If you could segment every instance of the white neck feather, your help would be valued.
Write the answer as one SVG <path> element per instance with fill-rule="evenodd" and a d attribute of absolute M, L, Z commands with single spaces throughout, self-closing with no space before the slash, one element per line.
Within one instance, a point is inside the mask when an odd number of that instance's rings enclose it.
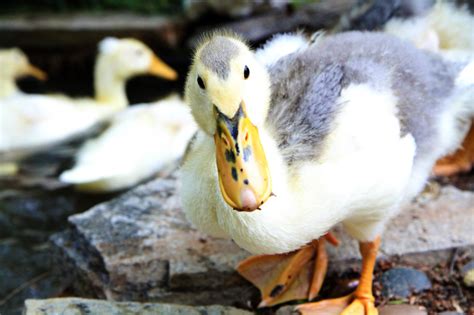
<path fill-rule="evenodd" d="M 16 83 L 14 79 L 0 79 L 0 98 L 8 97 L 9 96 L 19 93 L 20 91 L 17 87 Z"/>
<path fill-rule="evenodd" d="M 95 68 L 94 80 L 95 90 L 95 98 L 98 103 L 105 104 L 121 108 L 128 106 L 128 101 L 125 90 L 126 78 L 117 76 L 113 61 L 105 56 L 99 56 Z"/>
<path fill-rule="evenodd" d="M 269 165 L 272 182 L 272 191 L 276 196 L 270 197 L 260 210 L 249 212 L 238 212 L 229 207 L 224 201 L 218 189 L 216 200 L 221 201 L 217 211 L 218 221 L 222 229 L 226 231 L 238 245 L 255 254 L 271 254 L 288 252 L 300 247 L 327 232 L 334 220 L 323 217 L 329 215 L 322 204 L 316 204 L 303 199 L 297 179 L 292 177 L 284 160 L 278 149 L 277 144 L 265 129 L 261 128 L 259 132 Z M 315 216 L 320 216 L 320 224 L 311 227 L 311 235 L 300 233 L 301 221 L 306 211 L 311 211 L 311 221 L 314 222 Z"/>

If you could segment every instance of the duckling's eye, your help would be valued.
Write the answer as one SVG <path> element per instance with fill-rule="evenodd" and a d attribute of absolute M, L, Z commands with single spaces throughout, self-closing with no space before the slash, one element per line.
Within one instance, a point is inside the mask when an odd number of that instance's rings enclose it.
<path fill-rule="evenodd" d="M 245 65 L 244 72 L 244 78 L 247 79 L 249 77 L 250 73 L 250 71 L 248 67 L 246 66 Z"/>
<path fill-rule="evenodd" d="M 134 52 L 137 57 L 141 56 L 143 53 L 143 51 L 139 49 L 136 49 L 138 50 L 134 50 L 136 51 Z"/>
<path fill-rule="evenodd" d="M 197 82 L 200 88 L 204 90 L 205 88 L 204 82 L 203 81 L 201 77 L 199 76 L 198 75 Z"/>

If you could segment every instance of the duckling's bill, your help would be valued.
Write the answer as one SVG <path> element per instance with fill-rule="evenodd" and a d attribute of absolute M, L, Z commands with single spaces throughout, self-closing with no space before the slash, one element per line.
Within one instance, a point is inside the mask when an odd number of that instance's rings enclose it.
<path fill-rule="evenodd" d="M 39 80 L 44 81 L 47 79 L 47 75 L 44 71 L 33 65 L 29 64 L 28 64 L 25 70 L 24 74 L 26 75 L 30 75 L 34 77 Z"/>
<path fill-rule="evenodd" d="M 217 128 L 214 137 L 216 149 L 216 160 L 219 177 L 219 184 L 222 195 L 225 201 L 234 209 L 240 211 L 253 211 L 259 208 L 272 194 L 271 181 L 267 160 L 260 139 L 257 127 L 252 124 L 245 111 L 245 105 L 242 101 L 234 117 L 230 118 L 220 112 L 216 105 L 214 108 Z"/>
<path fill-rule="evenodd" d="M 156 56 L 152 56 L 151 62 L 148 70 L 150 74 L 156 75 L 164 78 L 170 80 L 175 80 L 179 77 L 178 76 L 177 72 Z"/>

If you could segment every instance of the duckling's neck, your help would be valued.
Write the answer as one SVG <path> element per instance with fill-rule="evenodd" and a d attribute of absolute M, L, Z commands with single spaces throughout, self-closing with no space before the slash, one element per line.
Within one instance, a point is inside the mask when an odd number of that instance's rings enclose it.
<path fill-rule="evenodd" d="M 5 78 L 0 78 L 0 97 L 2 98 L 10 96 L 19 93 L 20 91 L 17 87 L 15 79 Z"/>
<path fill-rule="evenodd" d="M 98 103 L 110 106 L 121 108 L 126 107 L 128 104 L 125 87 L 126 82 L 126 78 L 117 76 L 113 61 L 105 56 L 100 56 L 95 67 L 95 76 L 94 80 L 95 90 L 95 98 Z"/>
<path fill-rule="evenodd" d="M 273 136 L 262 127 L 259 131 L 271 174 L 273 196 L 268 199 L 261 207 L 262 211 L 246 212 L 237 212 L 227 205 L 218 192 L 217 196 L 222 205 L 217 213 L 219 220 L 220 227 L 230 235 L 237 244 L 253 254 L 264 254 L 285 253 L 296 249 L 326 233 L 330 226 L 326 217 L 327 212 L 322 203 L 314 203 L 318 199 L 315 193 L 303 193 L 308 191 L 308 187 L 299 187 L 298 181 L 291 172 L 283 157 Z M 301 230 L 301 226 L 310 226 L 307 232 Z M 319 224 L 311 224 L 315 222 Z"/>

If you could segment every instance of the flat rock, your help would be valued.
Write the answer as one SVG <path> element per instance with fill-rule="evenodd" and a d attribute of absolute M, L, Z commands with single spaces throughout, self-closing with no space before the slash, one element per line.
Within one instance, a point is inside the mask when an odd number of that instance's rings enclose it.
<path fill-rule="evenodd" d="M 250 315 L 250 312 L 235 308 L 217 305 L 205 306 L 198 306 L 194 307 L 181 305 L 127 302 L 115 302 L 100 300 L 73 298 L 53 298 L 55 299 L 37 300 L 27 300 L 25 303 L 24 315 L 44 315 L 51 314 L 74 315 L 99 314 L 118 315 L 130 315 L 134 314 L 149 315 L 157 314 L 166 315 L 182 314 L 197 315 Z"/>
<path fill-rule="evenodd" d="M 82 45 L 95 44 L 102 38 L 106 36 L 133 37 L 153 37 L 161 41 L 164 46 L 169 45 L 175 48 L 182 33 L 184 22 L 182 18 L 177 16 L 165 16 L 119 13 L 87 14 L 78 13 L 74 14 L 61 14 L 47 15 L 49 14 L 3 16 L 0 20 L 0 45 L 11 46 L 45 47 L 70 46 L 77 47 Z"/>
<path fill-rule="evenodd" d="M 423 307 L 411 305 L 387 305 L 380 308 L 379 309 L 379 315 L 426 315 L 427 313 L 426 309 Z"/>
<path fill-rule="evenodd" d="M 407 298 L 411 294 L 420 292 L 427 289 L 430 289 L 432 285 L 430 280 L 424 272 L 411 268 L 394 268 L 387 271 L 383 274 L 381 278 L 382 290 L 382 295 L 386 297 L 398 297 Z"/>
<path fill-rule="evenodd" d="M 138 187 L 111 201 L 97 205 L 88 211 L 69 218 L 70 230 L 54 235 L 52 239 L 58 250 L 57 259 L 65 274 L 74 275 L 77 294 L 84 296 L 121 300 L 179 302 L 186 301 L 186 304 L 202 305 L 206 304 L 241 305 L 247 306 L 252 296 L 258 297 L 258 293 L 235 273 L 234 269 L 238 262 L 249 255 L 230 240 L 215 239 L 197 231 L 186 221 L 176 194 L 176 179 L 174 174 L 168 177 L 154 180 Z M 388 224 L 381 250 L 381 258 L 399 256 L 399 260 L 427 264 L 449 260 L 451 248 L 466 247 L 472 249 L 474 240 L 470 237 L 474 223 L 474 193 L 459 190 L 452 187 L 443 187 L 426 192 L 396 218 Z M 359 260 L 357 243 L 339 229 L 335 229 L 336 234 L 342 241 L 340 248 L 330 248 L 331 271 L 344 271 Z"/>

